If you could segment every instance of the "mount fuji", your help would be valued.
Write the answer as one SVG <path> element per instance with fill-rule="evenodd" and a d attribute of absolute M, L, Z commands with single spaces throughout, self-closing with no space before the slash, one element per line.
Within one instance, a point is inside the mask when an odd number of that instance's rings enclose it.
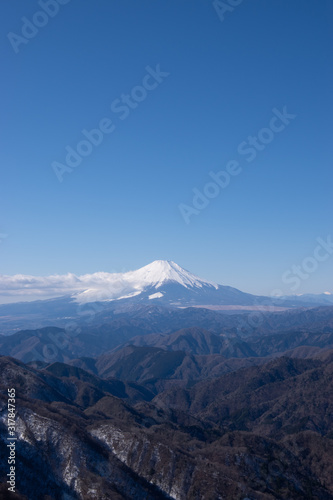
<path fill-rule="evenodd" d="M 271 312 L 293 308 L 327 305 L 326 294 L 319 302 L 310 297 L 289 297 L 273 298 L 249 294 L 232 287 L 218 284 L 201 278 L 191 273 L 172 261 L 157 260 L 139 269 L 124 273 L 112 273 L 100 272 L 78 276 L 73 274 L 39 277 L 19 275 L 13 276 L 0 276 L 0 295 L 11 298 L 18 297 L 22 300 L 0 305 L 0 333 L 9 334 L 24 328 L 38 328 L 51 325 L 60 326 L 72 322 L 102 321 L 114 315 L 131 314 L 130 311 L 147 311 L 143 314 L 158 310 L 167 311 L 184 308 L 198 307 L 235 313 L 260 309 Z M 35 300 L 36 295 L 41 300 Z"/>
<path fill-rule="evenodd" d="M 96 273 L 93 277 L 94 285 L 81 292 L 73 294 L 72 298 L 79 303 L 84 303 L 100 301 L 118 301 L 147 302 L 172 305 L 178 307 L 201 305 L 252 305 L 258 302 L 258 297 L 245 293 L 228 286 L 223 286 L 207 280 L 202 279 L 179 266 L 173 261 L 157 260 L 137 270 L 119 274 Z"/>
<path fill-rule="evenodd" d="M 11 303 L 0 305 L 0 317 L 2 311 L 13 306 L 21 304 L 26 310 L 31 308 L 33 304 L 44 304 L 49 303 L 56 307 L 60 299 L 65 303 L 77 306 L 97 302 L 110 306 L 126 302 L 165 305 L 176 307 L 205 306 L 211 306 L 215 308 L 236 308 L 240 306 L 247 308 L 255 306 L 269 306 L 273 305 L 285 307 L 304 306 L 311 305 L 315 302 L 306 297 L 302 298 L 286 297 L 278 299 L 249 294 L 232 287 L 218 284 L 201 278 L 191 273 L 172 261 L 157 260 L 137 270 L 123 273 L 114 273 L 100 272 L 78 276 L 73 274 L 38 277 L 22 275 L 8 276 L 0 275 L 0 296 L 7 298 L 19 298 L 20 302 L 14 299 Z M 36 301 L 37 296 L 40 300 Z"/>

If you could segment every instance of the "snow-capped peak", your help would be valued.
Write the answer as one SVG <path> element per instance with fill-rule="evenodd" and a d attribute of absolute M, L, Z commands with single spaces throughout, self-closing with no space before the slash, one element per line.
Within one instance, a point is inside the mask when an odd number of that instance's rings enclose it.
<path fill-rule="evenodd" d="M 156 294 L 150 291 L 153 287 L 156 290 L 167 284 L 177 284 L 187 289 L 201 289 L 208 286 L 218 289 L 218 285 L 209 281 L 203 280 L 184 269 L 174 262 L 162 260 L 157 260 L 137 270 L 124 273 L 111 274 L 105 273 L 98 273 L 91 275 L 89 281 L 85 275 L 87 285 L 82 292 L 77 293 L 72 297 L 79 302 L 119 300 L 136 296 L 144 292 L 149 290 L 152 297 L 157 298 Z"/>
<path fill-rule="evenodd" d="M 147 291 L 147 299 L 160 299 L 165 296 L 166 290 L 163 288 L 168 288 L 168 294 L 176 293 L 173 286 L 169 288 L 167 284 L 178 285 L 177 294 L 177 299 L 182 296 L 182 287 L 186 293 L 204 291 L 208 288 L 212 291 L 219 288 L 215 283 L 203 280 L 171 261 L 157 260 L 137 270 L 123 273 L 115 273 L 99 272 L 77 276 L 73 274 L 39 277 L 19 275 L 13 276 L 0 276 L 0 296 L 3 289 L 15 293 L 20 290 L 19 294 L 25 297 L 36 294 L 38 298 L 44 295 L 48 298 L 69 295 L 76 301 L 80 303 L 85 303 L 99 301 L 111 301 L 125 299 L 132 299 L 137 296 L 141 295 L 140 299 L 144 299 Z"/>
<path fill-rule="evenodd" d="M 173 261 L 157 260 L 135 271 L 131 272 L 125 273 L 123 277 L 137 287 L 144 287 L 149 285 L 158 288 L 167 282 L 176 282 L 187 288 L 191 288 L 196 287 L 201 288 L 208 285 L 218 287 L 215 283 L 203 280 L 184 269 L 174 262 Z"/>

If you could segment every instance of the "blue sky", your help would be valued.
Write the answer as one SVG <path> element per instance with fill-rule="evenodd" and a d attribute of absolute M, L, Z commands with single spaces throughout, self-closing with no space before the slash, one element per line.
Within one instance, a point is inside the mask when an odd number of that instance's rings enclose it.
<path fill-rule="evenodd" d="M 35 14 L 43 9 L 37 1 L 2 2 L 0 19 L 1 49 L 4 70 L 1 85 L 2 118 L 0 244 L 1 274 L 43 275 L 73 273 L 120 272 L 140 267 L 156 259 L 172 260 L 200 276 L 253 293 L 268 294 L 277 287 L 291 294 L 290 285 L 282 282 L 282 275 L 314 254 L 318 237 L 326 239 L 332 232 L 332 92 L 333 5 L 329 0 L 317 2 L 300 0 L 244 0 L 221 20 L 212 2 L 205 0 L 121 0 L 72 0 L 53 6 L 53 16 Z M 66 147 L 75 148 L 85 138 L 81 131 L 95 129 L 105 117 L 112 122 L 113 132 L 103 134 L 101 139 L 72 171 L 64 172 L 60 183 L 52 166 L 56 162 L 66 165 Z M 193 207 L 193 188 L 202 192 L 210 179 L 209 172 L 224 172 L 229 161 L 236 161 L 241 170 L 201 211 Z M 332 291 L 333 255 L 328 256 L 303 280 L 295 293 Z M 280 131 L 267 136 L 274 110 L 282 111 L 284 106 L 294 118 Z M 269 139 L 251 162 L 237 148 L 257 136 Z M 126 114 L 110 108 L 128 95 L 132 96 Z M 186 224 L 178 206 L 183 204 L 196 209 Z M 24 18 L 46 26 L 27 28 Z M 158 67 L 165 76 L 145 78 Z M 30 34 L 30 38 L 20 39 L 7 34 Z M 142 88 L 145 81 L 151 90 Z"/>

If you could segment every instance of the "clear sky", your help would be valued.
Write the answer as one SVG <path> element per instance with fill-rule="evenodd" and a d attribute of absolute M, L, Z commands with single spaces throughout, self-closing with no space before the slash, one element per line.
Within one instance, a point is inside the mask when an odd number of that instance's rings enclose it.
<path fill-rule="evenodd" d="M 333 254 L 313 262 L 317 239 L 332 236 L 332 178 L 332 93 L 333 3 L 329 0 L 246 0 L 224 12 L 209 0 L 84 0 L 34 1 L 1 2 L 0 24 L 2 65 L 1 94 L 1 152 L 0 273 L 38 275 L 126 271 L 141 267 L 156 259 L 173 260 L 197 275 L 253 293 L 268 294 L 274 287 L 293 294 L 289 284 L 282 282 L 282 275 L 298 264 L 305 275 L 295 293 L 332 291 Z M 208 173 L 229 170 L 229 181 L 219 188 Z M 90 143 L 82 132 L 102 127 L 104 132 L 89 137 L 96 145 Z M 66 147 L 80 150 L 83 155 L 67 158 Z M 195 197 L 193 190 L 214 194 L 214 198 Z"/>

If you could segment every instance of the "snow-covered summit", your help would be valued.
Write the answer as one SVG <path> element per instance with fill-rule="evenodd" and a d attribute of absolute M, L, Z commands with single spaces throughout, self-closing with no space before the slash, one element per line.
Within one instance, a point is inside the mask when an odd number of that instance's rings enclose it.
<path fill-rule="evenodd" d="M 333 295 L 328 292 L 318 295 L 309 295 L 280 297 L 276 299 L 251 295 L 232 287 L 218 284 L 200 278 L 181 267 L 173 261 L 157 260 L 139 269 L 123 273 L 96 272 L 92 274 L 78 275 L 69 273 L 65 275 L 37 276 L 16 275 L 12 276 L 0 275 L 0 294 L 6 297 L 19 296 L 24 301 L 28 300 L 61 298 L 81 304 L 93 302 L 105 302 L 106 307 L 117 308 L 119 304 L 141 304 L 170 305 L 174 307 L 213 306 L 253 306 L 258 307 L 264 299 L 266 305 L 270 303 L 278 305 L 282 307 L 300 305 L 308 307 L 312 305 L 333 305 Z"/>
<path fill-rule="evenodd" d="M 162 260 L 157 260 L 137 270 L 124 273 L 108 274 L 110 273 L 96 273 L 90 276 L 89 283 L 91 285 L 73 296 L 78 302 L 128 299 L 141 295 L 145 292 L 149 293 L 150 298 L 159 298 L 163 296 L 160 290 L 158 295 L 151 290 L 158 290 L 163 286 L 168 285 L 177 285 L 182 287 L 187 290 L 198 290 L 207 287 L 210 289 L 218 289 L 218 285 L 212 282 L 204 280 L 184 269 L 174 262 Z M 87 282 L 87 276 L 85 276 L 85 282 Z"/>
<path fill-rule="evenodd" d="M 204 280 L 198 277 L 181 267 L 173 261 L 157 260 L 135 271 L 124 273 L 123 278 L 127 281 L 131 282 L 136 288 L 141 286 L 145 287 L 148 285 L 157 288 L 168 282 L 174 282 L 178 283 L 186 288 L 194 288 L 192 287 L 202 288 L 202 286 L 213 286 L 217 289 L 218 285 L 212 282 Z"/>

